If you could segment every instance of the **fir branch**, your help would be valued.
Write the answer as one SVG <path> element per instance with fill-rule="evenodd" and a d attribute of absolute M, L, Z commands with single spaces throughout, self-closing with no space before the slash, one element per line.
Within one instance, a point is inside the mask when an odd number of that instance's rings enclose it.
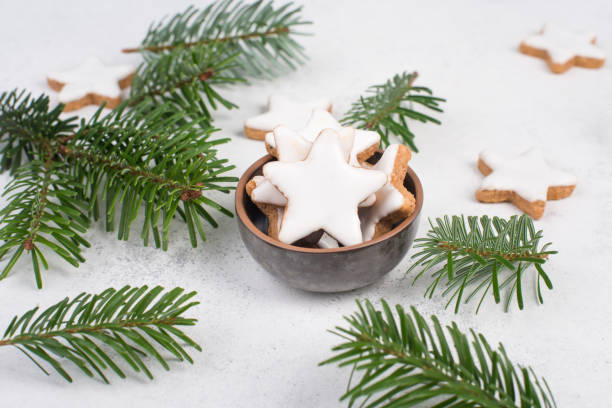
<path fill-rule="evenodd" d="M 170 223 L 178 212 L 187 224 L 192 246 L 197 247 L 197 234 L 206 241 L 204 221 L 216 228 L 217 224 L 205 207 L 210 207 L 232 218 L 232 213 L 202 193 L 211 191 L 230 192 L 234 187 L 227 184 L 237 182 L 236 178 L 222 175 L 235 167 L 227 165 L 227 160 L 216 158 L 215 146 L 226 142 L 230 139 L 210 139 L 212 128 L 202 129 L 195 120 L 178 127 L 177 122 L 184 119 L 180 113 L 173 114 L 163 105 L 151 111 L 138 109 L 126 110 L 125 104 L 101 119 L 99 111 L 90 121 L 79 130 L 62 151 L 67 162 L 73 165 L 75 175 L 86 186 L 90 212 L 97 220 L 100 194 L 106 203 L 106 225 L 108 232 L 115 229 L 115 208 L 119 208 L 118 238 L 128 240 L 131 225 L 144 207 L 145 217 L 141 232 L 144 245 L 148 245 L 152 234 L 156 247 L 168 248 Z"/>
<path fill-rule="evenodd" d="M 408 121 L 415 120 L 425 123 L 429 122 L 437 124 L 441 124 L 439 120 L 415 109 L 415 104 L 437 112 L 444 112 L 439 106 L 445 99 L 433 96 L 432 92 L 429 88 L 413 86 L 418 75 L 417 72 L 409 73 L 405 72 L 396 75 L 383 84 L 370 87 L 367 92 L 372 95 L 361 97 L 359 101 L 354 103 L 341 121 L 345 125 L 352 125 L 363 129 L 376 131 L 381 135 L 381 145 L 386 146 L 390 145 L 389 134 L 396 135 L 415 152 L 419 152 L 413 140 L 415 136 L 409 128 Z"/>
<path fill-rule="evenodd" d="M 123 52 L 159 53 L 170 52 L 180 49 L 223 45 L 227 55 L 236 55 L 236 64 L 232 70 L 236 77 L 248 76 L 269 78 L 294 68 L 297 64 L 301 64 L 306 58 L 301 45 L 295 41 L 294 36 L 304 34 L 297 30 L 298 26 L 311 24 L 300 17 L 301 7 L 295 7 L 290 3 L 274 8 L 272 1 L 257 1 L 251 4 L 232 0 L 220 0 L 201 10 L 191 7 L 167 20 L 151 25 L 140 47 L 136 48 L 124 49 Z"/>
<path fill-rule="evenodd" d="M 56 163 L 48 158 L 44 163 L 37 160 L 32 161 L 16 169 L 13 180 L 7 186 L 4 195 L 10 194 L 9 202 L 0 212 L 0 237 L 4 242 L 0 248 L 0 258 L 4 258 L 10 251 L 12 255 L 0 274 L 0 279 L 4 279 L 12 269 L 24 250 L 30 253 L 37 287 L 42 288 L 41 267 L 48 270 L 48 263 L 42 249 L 46 247 L 59 255 L 69 263 L 76 267 L 85 260 L 81 254 L 81 246 L 90 247 L 89 243 L 82 236 L 89 226 L 89 220 L 83 208 L 87 209 L 87 203 L 82 200 L 78 193 L 82 188 L 78 181 L 71 177 L 64 163 Z"/>
<path fill-rule="evenodd" d="M 0 173 L 10 169 L 12 175 L 23 163 L 35 159 L 35 146 L 42 140 L 69 134 L 76 128 L 76 117 L 65 119 L 59 119 L 64 106 L 58 106 L 53 109 L 49 109 L 49 98 L 44 95 L 34 98 L 24 90 L 14 90 L 10 92 L 5 92 L 0 95 L 0 141 L 2 145 L 0 149 Z"/>
<path fill-rule="evenodd" d="M 446 333 L 436 316 L 432 316 L 430 323 L 413 308 L 409 314 L 400 305 L 396 306 L 395 315 L 387 303 L 381 299 L 382 310 L 376 310 L 367 299 L 364 305 L 357 301 L 359 311 L 344 319 L 349 323 L 349 328 L 337 327 L 333 333 L 344 339 L 343 343 L 333 348 L 336 355 L 320 364 L 338 363 L 341 367 L 352 366 L 353 370 L 347 391 L 341 398 L 350 407 L 406 407 L 429 402 L 436 407 L 487 407 L 492 408 L 545 407 L 555 407 L 556 403 L 545 380 L 537 376 L 531 368 L 513 364 L 501 344 L 494 350 L 483 335 L 470 330 L 468 335 L 461 331 L 455 322 L 446 327 Z M 356 382 L 351 379 L 356 376 L 360 376 Z"/>
<path fill-rule="evenodd" d="M 418 267 L 422 268 L 413 281 L 431 271 L 432 281 L 426 291 L 425 296 L 433 297 L 436 288 L 442 283 L 446 286 L 443 291 L 443 296 L 452 294 L 446 306 L 455 301 L 455 313 L 459 310 L 463 300 L 466 304 L 480 292 L 480 299 L 476 312 L 479 310 L 486 295 L 491 291 L 496 303 L 500 302 L 502 289 L 507 288 L 506 311 L 515 293 L 518 307 L 523 310 L 523 280 L 526 271 L 533 265 L 537 273 L 537 300 L 542 304 L 541 280 L 551 290 L 553 286 L 550 279 L 542 267 L 549 255 L 557 253 L 548 249 L 550 242 L 540 247 L 542 231 L 535 231 L 532 219 L 528 215 L 514 216 L 507 220 L 496 217 L 492 219 L 485 215 L 480 217 L 472 216 L 467 217 L 467 225 L 463 216 L 437 218 L 435 226 L 430 220 L 431 228 L 426 238 L 415 239 L 415 247 L 422 250 L 411 257 L 416 260 L 407 273 Z M 474 287 L 468 295 L 468 287 Z"/>
<path fill-rule="evenodd" d="M 0 275 L 0 279 L 6 277 L 24 252 L 30 253 L 38 288 L 42 286 L 41 270 L 48 267 L 43 247 L 56 253 L 74 266 L 82 262 L 81 247 L 90 245 L 83 237 L 91 218 L 97 220 L 104 203 L 106 230 L 113 231 L 118 223 L 118 238 L 128 240 L 132 223 L 144 212 L 141 234 L 144 245 L 148 245 L 152 235 L 155 247 L 168 248 L 170 223 L 178 215 L 185 221 L 192 246 L 197 246 L 198 238 L 206 240 L 205 223 L 217 228 L 217 224 L 209 208 L 231 217 L 233 213 L 206 195 L 211 192 L 230 192 L 238 179 L 224 175 L 234 167 L 227 164 L 227 160 L 217 158 L 216 146 L 229 140 L 211 138 L 214 129 L 203 124 L 207 117 L 186 121 L 183 113 L 166 104 L 155 106 L 141 103 L 129 110 L 126 103 L 103 117 L 101 107 L 88 122 L 83 121 L 78 125 L 59 119 L 60 108 L 50 110 L 47 96 L 37 98 L 15 91 L 3 100 L 11 102 L 2 106 L 0 113 L 0 134 L 3 140 L 12 143 L 13 148 L 2 150 L 0 159 L 7 170 L 14 167 L 11 157 L 16 157 L 16 149 L 33 160 L 14 168 L 14 178 L 3 194 L 10 194 L 9 203 L 0 213 L 0 258 L 10 257 Z"/>
<path fill-rule="evenodd" d="M 82 293 L 72 299 L 66 298 L 41 312 L 36 307 L 19 316 L 13 318 L 0 341 L 0 346 L 11 346 L 21 351 L 45 373 L 49 374 L 42 364 L 46 363 L 65 379 L 72 383 L 72 378 L 62 364 L 69 362 L 89 377 L 97 376 L 106 383 L 110 382 L 103 371 L 110 369 L 121 378 L 127 377 L 118 361 L 126 363 L 137 373 L 143 372 L 148 378 L 153 379 L 144 357 L 154 357 L 164 369 L 169 370 L 167 359 L 159 351 L 169 352 L 180 361 L 193 362 L 182 343 L 201 351 L 200 347 L 178 327 L 195 325 L 197 319 L 184 317 L 184 313 L 199 303 L 192 300 L 196 292 L 185 293 L 181 287 L 164 292 L 160 285 L 149 290 L 147 286 L 137 287 L 126 286 L 118 290 L 110 288 L 98 294 Z M 117 355 L 108 354 L 108 349 Z"/>

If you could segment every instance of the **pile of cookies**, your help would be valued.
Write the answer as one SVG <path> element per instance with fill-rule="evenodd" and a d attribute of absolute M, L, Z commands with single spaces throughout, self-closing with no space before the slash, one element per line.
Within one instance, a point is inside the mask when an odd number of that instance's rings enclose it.
<path fill-rule="evenodd" d="M 287 244 L 324 248 L 334 248 L 359 244 L 378 237 L 391 230 L 393 226 L 410 216 L 415 208 L 415 197 L 403 185 L 411 154 L 408 147 L 398 144 L 389 146 L 375 163 L 372 157 L 379 147 L 380 137 L 376 132 L 344 127 L 329 113 L 329 108 L 322 103 L 310 111 L 310 117 L 305 126 L 297 130 L 285 125 L 278 125 L 264 135 L 267 151 L 278 160 L 265 163 L 261 175 L 253 177 L 247 184 L 246 191 L 252 200 L 269 219 L 268 236 Z"/>

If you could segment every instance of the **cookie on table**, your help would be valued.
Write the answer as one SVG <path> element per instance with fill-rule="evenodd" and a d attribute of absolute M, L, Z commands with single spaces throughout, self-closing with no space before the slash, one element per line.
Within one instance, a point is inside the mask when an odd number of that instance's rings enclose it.
<path fill-rule="evenodd" d="M 264 140 L 266 134 L 270 132 L 278 125 L 284 125 L 294 129 L 301 129 L 307 122 L 313 109 L 322 109 L 331 112 L 332 108 L 331 100 L 324 98 L 307 102 L 298 102 L 293 99 L 280 95 L 273 95 L 269 98 L 268 107 L 268 111 L 260 115 L 247 119 L 244 124 L 244 130 L 247 137 L 258 140 Z"/>
<path fill-rule="evenodd" d="M 375 193 L 376 199 L 373 206 L 360 209 L 360 217 L 363 240 L 367 241 L 378 237 L 390 231 L 394 225 L 410 216 L 414 212 L 416 203 L 414 195 L 404 187 L 404 180 L 408 167 L 408 163 L 411 158 L 411 151 L 407 146 L 400 144 L 392 144 L 386 149 L 378 162 L 369 168 L 383 172 L 388 178 L 387 183 Z"/>
<path fill-rule="evenodd" d="M 309 119 L 305 126 L 298 130 L 282 125 L 275 127 L 273 131 L 266 134 L 265 138 L 266 148 L 268 152 L 279 160 L 288 162 L 303 160 L 308 153 L 313 142 L 322 130 L 327 129 L 331 129 L 340 132 L 351 127 L 342 127 L 340 123 L 327 111 L 322 109 L 313 109 Z M 354 136 L 349 158 L 351 165 L 358 166 L 372 156 L 377 150 L 380 144 L 380 136 L 377 132 L 358 129 L 354 129 Z"/>
<path fill-rule="evenodd" d="M 278 235 L 283 214 L 287 201 L 285 197 L 267 180 L 262 176 L 254 176 L 246 185 L 246 191 L 252 201 L 268 219 L 268 235 L 274 239 L 278 239 Z"/>
<path fill-rule="evenodd" d="M 551 168 L 546 162 L 542 153 L 539 149 L 533 148 L 515 157 L 507 158 L 493 151 L 484 151 L 480 153 L 478 161 L 478 168 L 485 177 L 476 193 L 476 200 L 487 203 L 511 202 L 518 208 L 535 219 L 541 218 L 545 209 L 546 200 L 556 200 L 565 198 L 571 195 L 577 183 L 576 177 L 569 173 Z"/>
<path fill-rule="evenodd" d="M 596 41 L 596 37 L 594 34 L 585 32 L 575 32 L 554 24 L 546 24 L 539 34 L 529 37 L 520 43 L 519 49 L 522 53 L 540 58 L 545 59 L 551 71 L 555 73 L 563 73 L 573 66 L 577 66 L 587 68 L 600 68 L 605 63 L 605 54 L 600 48 L 595 45 Z"/>
<path fill-rule="evenodd" d="M 48 73 L 47 84 L 54 90 L 59 92 L 58 100 L 65 105 L 64 111 L 73 111 L 88 105 L 101 105 L 106 102 L 106 108 L 116 108 L 121 102 L 121 90 L 130 86 L 135 70 L 131 65 L 106 66 L 98 59 L 93 57 L 88 59 L 82 64 L 70 70 L 60 72 Z"/>
<path fill-rule="evenodd" d="M 347 246 L 363 242 L 358 211 L 359 204 L 382 187 L 387 181 L 387 176 L 382 172 L 374 169 L 358 168 L 347 163 L 346 153 L 342 148 L 338 133 L 332 129 L 325 129 L 316 138 L 305 161 L 289 162 L 274 161 L 266 163 L 263 168 L 263 174 L 287 199 L 287 203 L 280 226 L 278 238 L 281 242 L 291 244 L 317 231 L 322 230 L 341 244 Z"/>

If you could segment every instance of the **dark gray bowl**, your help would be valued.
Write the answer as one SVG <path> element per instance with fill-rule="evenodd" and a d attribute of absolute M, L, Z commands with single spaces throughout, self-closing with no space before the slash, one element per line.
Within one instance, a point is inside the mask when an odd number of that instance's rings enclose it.
<path fill-rule="evenodd" d="M 390 271 L 402 260 L 413 243 L 418 227 L 418 221 L 423 202 L 423 190 L 419 179 L 412 169 L 408 168 L 404 182 L 405 187 L 415 195 L 416 207 L 414 213 L 408 218 L 394 227 L 391 231 L 373 240 L 357 245 L 331 249 L 306 248 L 285 244 L 270 237 L 266 233 L 268 225 L 267 217 L 259 210 L 246 193 L 246 184 L 254 175 L 261 175 L 263 164 L 276 159 L 268 154 L 257 161 L 245 171 L 238 184 L 235 196 L 235 203 L 239 229 L 243 242 L 254 259 L 266 270 L 292 287 L 315 292 L 335 292 L 348 291 L 366 286 L 378 280 Z M 375 162 L 381 157 L 379 152 L 370 161 Z"/>

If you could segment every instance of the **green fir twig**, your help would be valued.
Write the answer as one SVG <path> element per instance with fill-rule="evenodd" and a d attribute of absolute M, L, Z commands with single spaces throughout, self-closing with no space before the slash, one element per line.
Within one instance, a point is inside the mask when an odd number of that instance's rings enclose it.
<path fill-rule="evenodd" d="M 104 371 L 111 370 L 121 378 L 127 378 L 122 365 L 128 365 L 135 373 L 144 373 L 148 378 L 154 379 L 145 358 L 152 357 L 166 370 L 171 369 L 163 353 L 168 353 L 180 361 L 194 362 L 184 347 L 187 346 L 201 351 L 200 347 L 178 327 L 195 325 L 197 319 L 183 316 L 187 311 L 200 303 L 192 300 L 197 292 L 185 292 L 181 287 L 166 291 L 159 286 L 150 289 L 146 286 L 138 287 L 126 286 L 120 289 L 109 288 L 97 294 L 82 293 L 72 299 L 66 298 L 42 311 L 36 307 L 12 319 L 0 341 L 0 347 L 11 346 L 22 352 L 38 367 L 49 376 L 46 364 L 69 382 L 73 380 L 64 365 L 69 362 L 89 377 L 97 377 L 106 383 L 110 383 Z"/>
<path fill-rule="evenodd" d="M 165 19 L 151 25 L 140 47 L 124 49 L 125 53 L 136 52 L 148 54 L 161 54 L 182 49 L 205 47 L 221 48 L 227 56 L 236 55 L 236 62 L 232 69 L 233 75 L 240 77 L 247 76 L 261 78 L 269 78 L 294 68 L 306 59 L 303 48 L 293 37 L 305 34 L 299 30 L 300 26 L 311 24 L 300 16 L 301 8 L 289 3 L 277 7 L 270 1 L 261 0 L 251 3 L 232 0 L 224 0 L 213 3 L 201 10 L 191 7 L 169 19 Z"/>
<path fill-rule="evenodd" d="M 385 300 L 381 301 L 382 310 L 377 310 L 367 299 L 363 304 L 357 300 L 358 311 L 345 319 L 349 327 L 337 327 L 331 332 L 342 338 L 343 342 L 332 349 L 336 355 L 320 364 L 337 364 L 341 367 L 353 367 L 346 393 L 340 398 L 351 407 L 406 407 L 425 404 L 435 408 L 454 407 L 516 408 L 555 407 L 556 403 L 546 381 L 538 377 L 531 368 L 517 365 L 510 360 L 502 344 L 494 350 L 483 335 L 471 330 L 467 333 L 462 332 L 455 322 L 444 328 L 435 315 L 429 322 L 413 308 L 408 313 L 398 304 L 394 313 Z"/>
<path fill-rule="evenodd" d="M 549 290 L 553 287 L 550 279 L 542 267 L 550 255 L 558 252 L 548 249 L 550 242 L 540 246 L 543 231 L 536 231 L 531 218 L 527 215 L 513 216 L 506 220 L 498 217 L 472 216 L 467 217 L 455 215 L 451 217 L 437 218 L 435 224 L 430 221 L 431 228 L 426 238 L 416 239 L 414 247 L 421 250 L 411 257 L 415 260 L 407 274 L 420 267 L 414 281 L 430 271 L 432 280 L 424 295 L 432 299 L 436 289 L 442 285 L 443 296 L 451 295 L 446 306 L 455 303 L 455 312 L 458 312 L 461 305 L 480 295 L 477 312 L 480 308 L 487 294 L 491 292 L 497 304 L 501 301 L 501 293 L 506 288 L 506 311 L 515 295 L 520 310 L 524 307 L 523 293 L 524 279 L 530 266 L 534 266 L 537 274 L 537 301 L 543 303 L 542 282 Z"/>
<path fill-rule="evenodd" d="M 430 122 L 440 124 L 439 120 L 415 109 L 419 106 L 437 112 L 443 112 L 439 105 L 446 99 L 433 96 L 432 92 L 429 88 L 413 85 L 418 76 L 417 72 L 410 73 L 404 72 L 388 80 L 383 84 L 371 86 L 367 91 L 371 95 L 362 97 L 354 103 L 341 121 L 345 125 L 352 125 L 362 129 L 375 131 L 380 134 L 382 146 L 387 146 L 391 143 L 389 135 L 394 135 L 398 137 L 411 148 L 414 152 L 418 152 L 414 139 L 415 135 L 409 128 L 408 124 L 411 119 L 424 123 Z"/>
<path fill-rule="evenodd" d="M 224 175 L 234 167 L 227 164 L 227 160 L 216 158 L 216 146 L 229 140 L 211 138 L 213 128 L 200 125 L 206 118 L 185 122 L 185 116 L 170 105 L 149 106 L 140 104 L 128 111 L 126 102 L 105 116 L 99 109 L 88 122 L 82 121 L 77 125 L 75 118 L 65 120 L 59 118 L 60 109 L 50 109 L 47 97 L 34 98 L 18 91 L 0 95 L 0 133 L 10 147 L 5 146 L 0 159 L 4 169 L 12 169 L 14 177 L 4 192 L 9 202 L 0 212 L 0 257 L 10 256 L 0 275 L 0 279 L 5 278 L 25 251 L 30 254 L 38 288 L 42 287 L 41 269 L 48 269 L 45 251 L 50 250 L 75 266 L 82 262 L 81 247 L 90 245 L 83 237 L 92 219 L 97 220 L 104 210 L 107 231 L 118 230 L 118 239 L 128 240 L 131 227 L 140 214 L 144 214 L 141 236 L 146 247 L 152 237 L 156 247 L 168 248 L 170 223 L 178 215 L 186 222 L 192 246 L 197 246 L 198 238 L 206 240 L 205 224 L 218 227 L 209 209 L 231 217 L 233 213 L 206 195 L 214 191 L 227 193 L 233 189 L 237 178 Z M 22 157 L 32 160 L 22 165 Z"/>

